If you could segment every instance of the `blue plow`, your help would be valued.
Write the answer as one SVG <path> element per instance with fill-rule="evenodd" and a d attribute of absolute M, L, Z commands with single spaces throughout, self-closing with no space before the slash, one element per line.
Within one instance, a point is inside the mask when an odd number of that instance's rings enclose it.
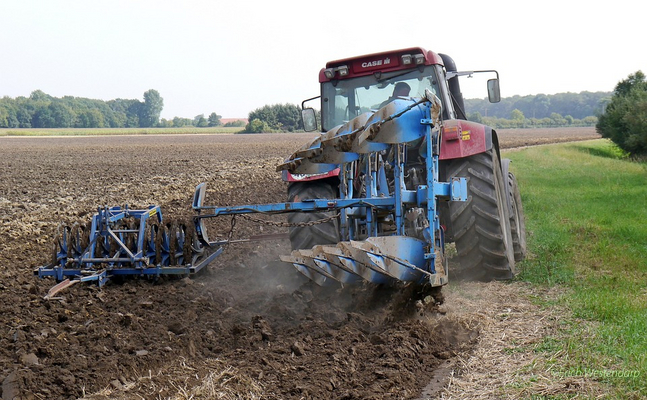
<path fill-rule="evenodd" d="M 317 284 L 323 286 L 338 284 L 347 285 L 366 281 L 379 284 L 401 281 L 412 282 L 427 282 L 434 286 L 444 285 L 448 281 L 447 264 L 444 255 L 443 229 L 439 222 L 437 207 L 439 201 L 466 201 L 467 187 L 465 178 L 457 178 L 449 182 L 438 182 L 438 160 L 440 121 L 440 100 L 428 91 L 422 99 L 396 99 L 379 110 L 362 114 L 344 124 L 324 133 L 290 156 L 277 170 L 286 170 L 293 174 L 323 174 L 340 167 L 339 197 L 335 199 L 307 199 L 299 202 L 223 207 L 203 206 L 206 184 L 201 184 L 196 188 L 193 205 L 198 236 L 202 244 L 208 247 L 223 246 L 227 241 L 209 242 L 204 220 L 219 216 L 252 213 L 273 214 L 295 212 L 330 212 L 339 216 L 340 242 L 334 245 L 317 245 L 310 249 L 296 249 L 289 255 L 281 256 L 281 260 L 294 266 L 298 271 Z M 418 148 L 423 176 L 415 186 L 404 178 L 410 171 L 408 148 Z"/>

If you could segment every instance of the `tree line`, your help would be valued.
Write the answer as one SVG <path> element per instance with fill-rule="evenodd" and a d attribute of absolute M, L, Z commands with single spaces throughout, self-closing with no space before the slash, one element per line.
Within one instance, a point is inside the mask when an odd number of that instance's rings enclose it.
<path fill-rule="evenodd" d="M 583 119 L 589 116 L 596 116 L 602 113 L 612 96 L 612 92 L 589 92 L 585 91 L 578 93 L 560 93 L 552 95 L 541 94 L 521 96 L 517 95 L 501 99 L 500 103 L 490 103 L 485 99 L 465 99 L 465 106 L 468 113 L 479 113 L 484 117 L 511 118 L 512 110 L 518 110 L 527 118 L 541 119 L 550 117 L 554 112 L 563 116 L 569 115 L 575 119 Z"/>
<path fill-rule="evenodd" d="M 490 103 L 485 99 L 465 99 L 465 106 L 468 119 L 473 121 L 483 123 L 498 128 L 554 127 L 559 126 L 594 126 L 598 120 L 597 116 L 601 114 L 611 99 L 612 92 L 585 92 L 576 93 L 560 93 L 552 95 L 541 94 L 522 96 L 518 95 L 501 99 L 500 103 Z"/>
<path fill-rule="evenodd" d="M 602 112 L 611 99 L 611 92 L 582 92 L 578 93 L 561 93 L 553 95 L 547 95 L 543 94 L 503 98 L 500 103 L 491 103 L 486 99 L 465 99 L 465 105 L 468 119 L 497 128 L 520 128 L 570 126 L 594 126 L 598 120 L 597 116 Z M 258 133 L 262 132 L 285 131 L 291 132 L 302 129 L 300 117 L 301 108 L 293 104 L 278 104 L 264 106 L 249 113 L 248 122 L 245 131 Z"/>
<path fill-rule="evenodd" d="M 549 117 L 539 118 L 527 118 L 519 109 L 513 109 L 509 118 L 484 117 L 478 112 L 468 114 L 468 120 L 487 125 L 493 128 L 503 129 L 522 128 L 537 128 L 560 127 L 571 126 L 569 127 L 595 126 L 598 121 L 598 116 L 588 116 L 581 119 L 576 119 L 569 115 L 564 116 L 558 113 L 552 112 Z"/>
<path fill-rule="evenodd" d="M 205 127 L 221 126 L 221 116 L 214 112 L 207 117 L 203 113 L 193 118 L 176 117 L 169 120 L 159 118 L 164 105 L 163 99 L 157 90 L 151 89 L 143 94 L 143 101 L 136 99 L 116 99 L 107 101 L 69 96 L 57 98 L 47 94 L 40 90 L 33 91 L 29 97 L 18 97 L 14 99 L 6 96 L 0 99 L 0 128 L 117 128 L 180 127 L 186 126 Z M 233 122 L 230 126 L 242 126 Z"/>
<path fill-rule="evenodd" d="M 53 97 L 39 90 L 32 92 L 29 97 L 5 98 L 0 99 L 0 128 L 114 128 L 137 127 L 181 127 L 185 126 L 206 127 L 221 126 L 221 116 L 214 112 L 207 116 L 201 114 L 191 118 L 176 117 L 172 119 L 160 119 L 164 101 L 158 91 L 151 89 L 144 93 L 144 101 L 133 99 L 98 100 L 68 96 L 60 98 Z M 612 92 L 581 92 L 550 95 L 543 94 L 503 98 L 500 103 L 491 104 L 485 99 L 466 99 L 465 103 L 468 119 L 498 128 L 543 127 L 552 126 L 594 126 L 597 122 L 597 115 L 602 113 L 611 100 Z M 301 108 L 296 104 L 282 104 L 266 105 L 249 113 L 245 132 L 297 131 L 302 129 L 300 116 Z M 242 122 L 232 122 L 225 126 L 243 126 Z"/>
<path fill-rule="evenodd" d="M 188 126 L 201 127 L 212 127 L 221 126 L 222 124 L 221 120 L 222 116 L 214 112 L 212 112 L 206 119 L 204 114 L 200 114 L 194 117 L 193 119 L 189 118 L 175 117 L 169 120 L 162 118 L 157 126 L 166 128 L 175 127 L 183 127 Z M 241 127 L 245 125 L 243 121 L 231 121 L 223 125 L 227 127 L 234 127 L 238 126 Z"/>
<path fill-rule="evenodd" d="M 5 96 L 0 101 L 0 127 L 5 128 L 96 128 L 153 127 L 158 125 L 160 114 L 163 108 L 163 99 L 156 90 L 152 89 L 143 93 L 144 101 L 133 99 L 118 99 L 107 101 L 69 96 L 58 98 L 49 95 L 40 90 L 33 91 L 29 97 L 18 97 L 14 99 Z"/>

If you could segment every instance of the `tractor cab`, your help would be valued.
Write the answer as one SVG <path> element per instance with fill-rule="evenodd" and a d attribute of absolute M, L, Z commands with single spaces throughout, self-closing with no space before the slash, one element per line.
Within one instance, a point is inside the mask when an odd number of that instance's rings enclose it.
<path fill-rule="evenodd" d="M 458 82 L 458 76 L 470 75 L 476 72 L 496 72 L 494 71 L 479 71 L 457 72 L 453 61 L 448 55 L 438 54 L 418 47 L 351 58 L 328 62 L 320 72 L 321 96 L 306 100 L 302 103 L 304 127 L 306 131 L 317 130 L 314 110 L 305 106 L 306 102 L 317 99 L 321 101 L 321 128 L 324 133 L 336 126 L 341 125 L 366 112 L 374 112 L 386 105 L 389 101 L 398 98 L 423 98 L 428 90 L 440 99 L 442 106 L 442 119 L 466 119 L 462 96 Z M 488 91 L 491 101 L 496 102 L 498 97 L 498 77 L 488 81 Z M 408 87 L 408 93 L 398 92 L 397 87 Z"/>

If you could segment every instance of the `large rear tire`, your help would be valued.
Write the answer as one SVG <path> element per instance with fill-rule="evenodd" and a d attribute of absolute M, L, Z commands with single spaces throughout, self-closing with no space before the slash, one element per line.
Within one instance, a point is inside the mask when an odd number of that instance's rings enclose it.
<path fill-rule="evenodd" d="M 326 222 L 307 226 L 302 226 L 290 227 L 289 233 L 292 249 L 309 249 L 316 245 L 335 244 L 339 242 L 339 224 L 337 218 Z M 331 199 L 337 197 L 336 188 L 326 181 L 308 181 L 304 182 L 294 182 L 289 185 L 288 190 L 288 201 L 293 202 L 302 201 L 310 199 Z M 334 215 L 330 212 L 300 212 L 288 214 L 288 222 L 292 224 L 299 223 L 307 223 L 323 219 Z"/>
<path fill-rule="evenodd" d="M 489 151 L 461 159 L 453 160 L 447 164 L 446 172 L 447 178 L 462 177 L 467 178 L 468 198 L 466 202 L 449 202 L 449 219 L 450 231 L 456 246 L 458 266 L 455 274 L 462 278 L 487 281 L 495 279 L 511 279 L 514 275 L 515 264 L 512 235 L 510 224 L 510 209 L 507 202 L 507 177 L 504 179 L 496 148 Z"/>

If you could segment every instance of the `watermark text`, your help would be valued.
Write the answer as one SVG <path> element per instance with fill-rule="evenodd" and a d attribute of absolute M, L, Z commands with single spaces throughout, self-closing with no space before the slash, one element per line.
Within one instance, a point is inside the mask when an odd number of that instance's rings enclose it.
<path fill-rule="evenodd" d="M 597 378 L 614 378 L 635 379 L 640 377 L 641 373 L 637 370 L 620 370 L 602 369 L 580 368 L 573 368 L 560 371 L 552 371 L 553 375 L 563 378 L 570 377 Z"/>

